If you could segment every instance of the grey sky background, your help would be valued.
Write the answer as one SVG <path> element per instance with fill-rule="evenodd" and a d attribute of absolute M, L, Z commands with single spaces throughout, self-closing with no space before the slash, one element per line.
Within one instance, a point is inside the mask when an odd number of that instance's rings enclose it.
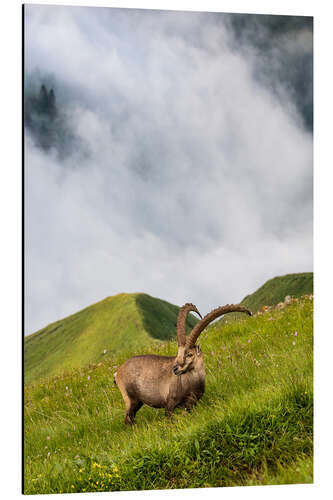
<path fill-rule="evenodd" d="M 122 292 L 144 292 L 180 305 L 188 301 L 194 302 L 202 314 L 221 304 L 239 301 L 274 276 L 292 272 L 313 271 L 312 185 L 312 19 L 297 17 L 259 16 L 95 8 L 80 8 L 25 5 L 25 88 L 26 110 L 25 147 L 25 245 L 26 275 L 25 279 L 26 335 L 107 296 Z M 39 94 L 42 83 L 55 94 L 54 115 L 41 107 Z"/>

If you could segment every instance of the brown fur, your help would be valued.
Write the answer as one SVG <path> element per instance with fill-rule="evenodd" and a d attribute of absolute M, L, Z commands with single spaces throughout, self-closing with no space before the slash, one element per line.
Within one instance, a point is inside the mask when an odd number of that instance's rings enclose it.
<path fill-rule="evenodd" d="M 165 408 L 166 415 L 170 415 L 176 407 L 181 406 L 190 409 L 200 398 L 204 392 L 205 376 L 205 370 L 201 351 L 198 353 L 193 353 L 190 370 L 189 368 L 190 362 L 185 363 L 181 368 L 188 371 L 178 375 L 174 373 L 173 369 L 176 365 L 176 358 L 152 355 L 135 356 L 126 361 L 117 371 L 115 378 L 116 382 L 125 402 L 126 410 L 125 423 L 130 424 L 134 423 L 136 412 L 140 409 L 143 404 L 156 408 Z M 190 351 L 197 351 L 197 349 L 193 349 Z"/>

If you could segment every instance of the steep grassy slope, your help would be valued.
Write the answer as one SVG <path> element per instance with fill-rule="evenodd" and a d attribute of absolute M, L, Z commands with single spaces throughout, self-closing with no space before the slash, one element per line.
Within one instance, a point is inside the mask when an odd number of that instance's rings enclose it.
<path fill-rule="evenodd" d="M 135 295 L 136 304 L 141 316 L 143 327 L 151 337 L 161 340 L 170 340 L 176 337 L 176 326 L 179 309 L 179 307 L 161 299 L 154 298 L 146 294 L 140 293 Z M 191 314 L 188 317 L 186 327 L 188 333 L 190 331 L 198 320 L 198 318 L 194 318 Z"/>
<path fill-rule="evenodd" d="M 258 312 L 264 306 L 274 306 L 284 301 L 285 297 L 289 295 L 294 298 L 301 297 L 301 296 L 313 294 L 313 273 L 295 273 L 276 277 L 267 281 L 266 283 L 253 293 L 245 297 L 241 302 L 242 305 L 246 307 L 254 313 Z M 219 321 L 223 324 L 238 320 L 242 318 L 242 313 L 232 313 L 225 316 Z"/>
<path fill-rule="evenodd" d="M 25 387 L 25 492 L 30 494 L 70 492 L 130 490 L 265 484 L 312 483 L 312 403 L 313 399 L 312 360 L 312 300 L 307 297 L 292 302 L 283 309 L 277 309 L 252 317 L 242 316 L 241 320 L 230 324 L 215 323 L 202 333 L 200 339 L 205 358 L 207 376 L 205 394 L 195 409 L 189 414 L 179 409 L 171 419 L 165 419 L 163 410 L 156 410 L 144 406 L 137 414 L 137 424 L 132 428 L 123 426 L 124 404 L 118 389 L 113 383 L 112 372 L 127 358 L 134 353 L 130 348 L 112 354 L 96 365 L 40 381 Z M 149 351 L 168 355 L 176 353 L 176 341 L 166 341 L 157 345 L 152 338 Z"/>
<path fill-rule="evenodd" d="M 252 294 L 247 296 L 242 300 L 241 304 L 248 308 L 253 312 L 257 312 L 263 305 L 275 305 L 284 300 L 286 296 L 297 297 L 313 293 L 313 273 L 310 272 L 306 273 L 288 274 L 283 276 L 279 276 L 269 280 L 265 284 Z"/>
<path fill-rule="evenodd" d="M 101 361 L 106 356 L 124 349 L 129 349 L 133 352 L 141 352 L 152 345 L 152 338 L 157 342 L 174 337 L 176 333 L 176 324 L 179 307 L 145 294 L 123 294 L 109 297 L 66 318 L 51 324 L 35 333 L 25 338 L 24 352 L 25 364 L 25 382 L 28 383 L 38 378 L 60 373 Z M 197 320 L 190 314 L 188 320 L 188 327 L 193 327 Z"/>

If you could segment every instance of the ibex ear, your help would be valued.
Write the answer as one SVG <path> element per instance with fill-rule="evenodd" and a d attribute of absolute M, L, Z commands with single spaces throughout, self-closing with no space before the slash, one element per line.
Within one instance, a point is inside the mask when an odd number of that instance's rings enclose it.
<path fill-rule="evenodd" d="M 198 355 L 199 354 L 202 352 L 200 346 L 200 344 L 198 344 L 194 347 L 196 347 L 196 351 Z"/>

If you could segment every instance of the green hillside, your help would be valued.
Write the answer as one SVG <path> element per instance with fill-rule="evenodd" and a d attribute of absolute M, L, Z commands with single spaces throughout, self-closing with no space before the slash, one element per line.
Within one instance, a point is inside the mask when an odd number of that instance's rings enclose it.
<path fill-rule="evenodd" d="M 178 408 L 172 418 L 166 418 L 163 411 L 144 406 L 137 414 L 135 427 L 124 426 L 124 404 L 120 392 L 113 382 L 113 371 L 137 350 L 127 342 L 124 349 L 104 357 L 98 363 L 26 385 L 24 391 L 25 423 L 24 490 L 26 494 L 185 488 L 244 485 L 311 483 L 313 479 L 313 300 L 308 296 L 293 301 L 283 308 L 276 308 L 252 317 L 243 315 L 241 320 L 226 324 L 213 323 L 200 336 L 207 374 L 205 394 L 191 413 Z M 137 329 L 127 332 L 147 343 L 146 352 L 172 356 L 177 352 L 175 340 L 161 341 L 153 338 L 146 332 L 155 325 L 143 326 L 145 313 L 136 314 L 140 307 L 149 309 L 149 301 L 141 296 L 142 306 L 135 305 L 135 296 L 122 295 L 102 302 L 67 319 L 72 343 L 79 342 L 80 336 L 75 336 L 75 321 L 81 321 L 86 327 L 78 330 L 86 332 L 99 306 L 104 313 L 103 328 L 110 321 L 109 308 L 122 308 L 109 333 L 117 337 L 116 322 L 127 311 L 126 317 L 138 322 Z M 59 322 L 48 329 L 56 334 L 63 323 Z M 96 351 L 96 359 L 104 346 L 103 342 Z"/>
<path fill-rule="evenodd" d="M 285 297 L 289 295 L 295 299 L 304 295 L 309 295 L 313 293 L 313 273 L 311 272 L 306 273 L 288 274 L 283 276 L 279 276 L 269 280 L 255 292 L 247 296 L 242 300 L 241 304 L 249 308 L 252 312 L 256 312 L 261 309 L 264 305 L 275 305 L 284 301 Z"/>
<path fill-rule="evenodd" d="M 148 347 L 163 340 L 168 340 L 175 336 L 178 311 L 178 307 L 165 301 L 141 293 L 133 294 L 127 294 L 123 293 L 107 298 L 72 315 L 51 324 L 33 334 L 26 337 L 24 343 L 25 377 L 25 383 L 44 377 L 83 367 L 93 363 L 97 363 L 114 353 L 121 351 L 142 352 Z M 194 316 L 188 315 L 188 328 L 192 328 L 197 320 Z"/>
<path fill-rule="evenodd" d="M 312 271 L 307 273 L 297 273 L 280 276 L 270 279 L 266 283 L 253 293 L 245 297 L 240 303 L 242 305 L 246 307 L 254 313 L 258 312 L 263 306 L 274 306 L 284 301 L 285 297 L 298 298 L 305 295 L 309 295 L 313 294 L 313 275 Z M 241 313 L 231 313 L 221 319 L 220 322 L 224 324 L 243 318 Z"/>
<path fill-rule="evenodd" d="M 178 306 L 142 293 L 128 294 L 122 293 L 105 299 L 74 314 L 51 324 L 33 334 L 26 337 L 24 343 L 25 377 L 25 383 L 44 377 L 83 367 L 93 363 L 98 363 L 111 354 L 125 350 L 139 353 L 144 352 L 153 340 L 157 343 L 165 340 L 169 340 L 175 336 L 178 311 Z M 313 273 L 288 274 L 271 279 L 255 292 L 242 300 L 241 304 L 256 312 L 264 305 L 274 305 L 284 300 L 285 296 L 299 297 L 313 292 Z M 197 320 L 192 314 L 188 316 L 188 328 L 192 328 Z M 236 313 L 221 319 L 222 323 L 242 316 Z"/>

